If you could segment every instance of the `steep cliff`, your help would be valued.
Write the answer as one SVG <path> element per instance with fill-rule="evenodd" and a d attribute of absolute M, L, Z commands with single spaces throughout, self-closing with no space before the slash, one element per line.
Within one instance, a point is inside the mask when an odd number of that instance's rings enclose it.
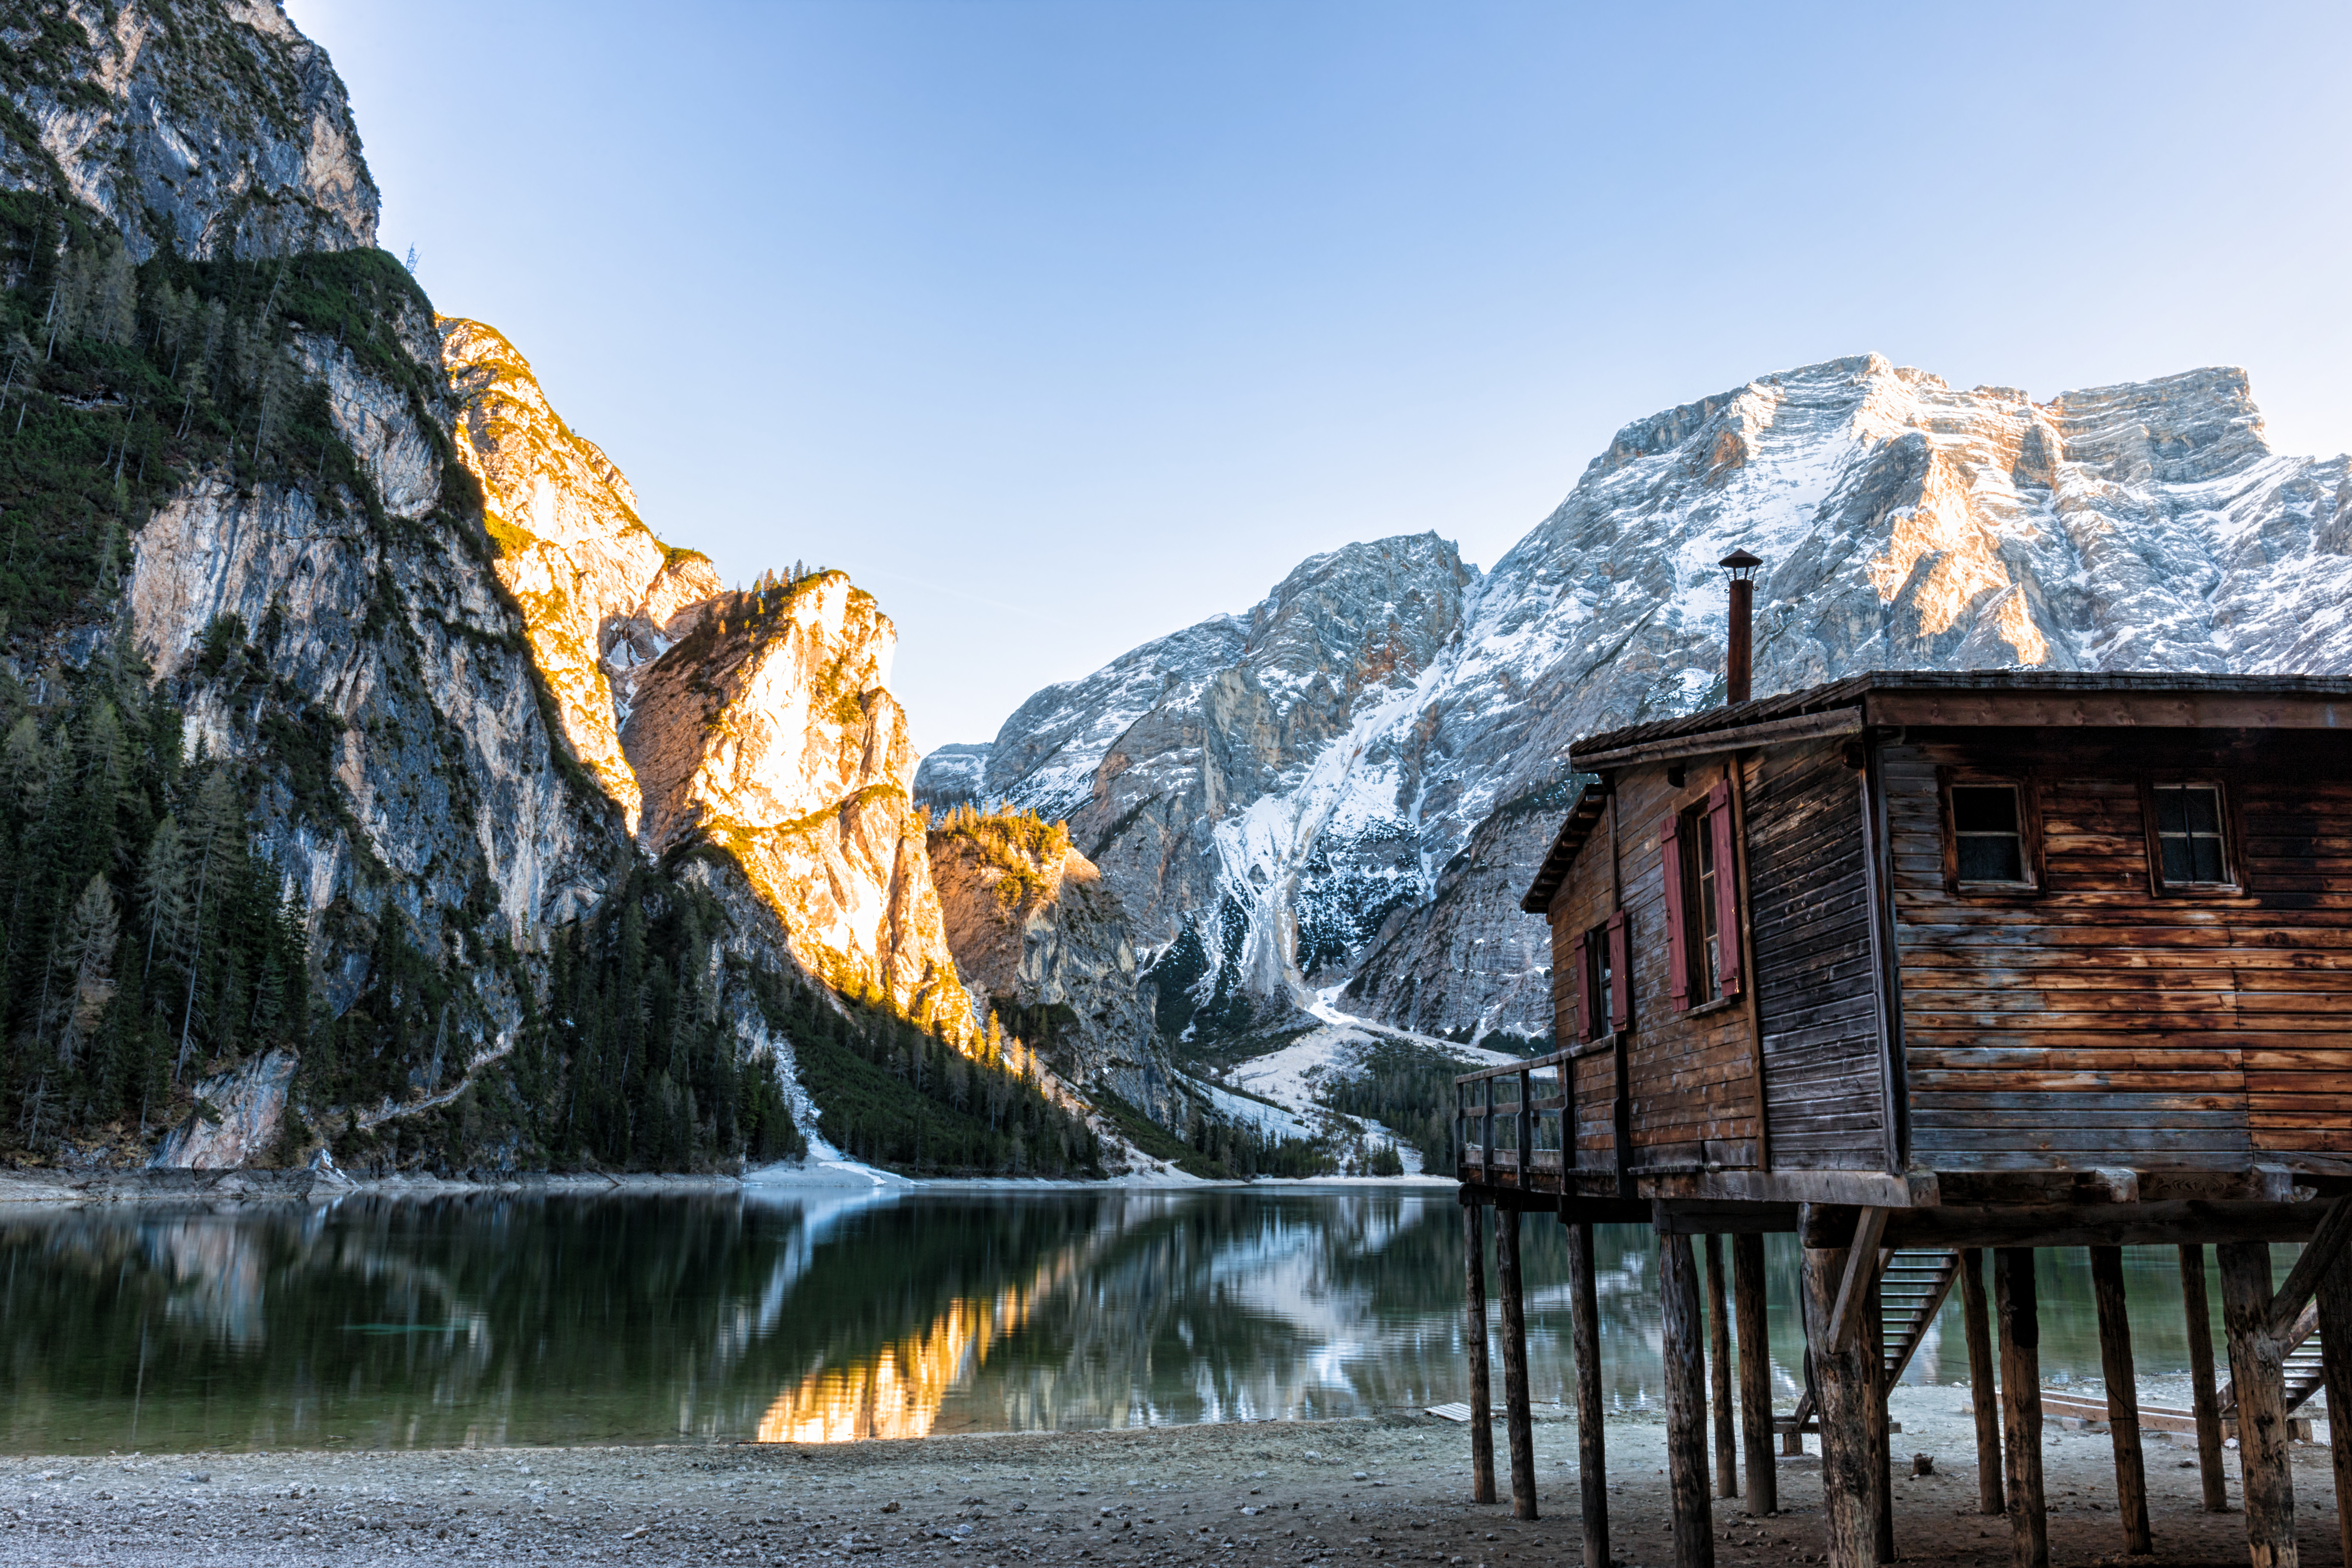
<path fill-rule="evenodd" d="M 1441 565 L 1403 582 L 1374 566 L 1451 551 L 1425 538 L 1357 545 L 1309 562 L 1246 619 L 1222 616 L 1134 650 L 1091 678 L 1042 690 L 1011 718 L 990 749 L 982 797 L 1066 815 L 1150 943 L 1162 1024 L 1187 1018 L 1175 990 L 1220 1027 L 1248 1027 L 1312 988 L 1345 982 L 1345 1006 L 1423 1032 L 1547 1031 L 1548 958 L 1515 900 L 1548 841 L 1575 735 L 1720 700 L 1723 554 L 1742 544 L 1767 559 L 1758 599 L 1756 690 L 1763 695 L 1871 667 L 2335 670 L 2352 661 L 2352 635 L 2334 610 L 2352 583 L 2346 461 L 2273 455 L 2242 373 L 2219 368 L 2035 402 L 2011 388 L 1954 389 L 1933 375 L 1864 355 L 1773 375 L 1625 426 L 1557 510 L 1483 576 Z M 1283 639 L 1308 583 L 1307 627 L 1339 635 Z M 1318 658 L 1335 667 L 1326 689 L 1299 684 Z M 1337 671 L 1351 664 L 1373 674 L 1351 688 Z"/>
<path fill-rule="evenodd" d="M 1122 910 L 1096 867 L 1071 846 L 1066 826 L 1025 816 L 982 816 L 965 807 L 935 818 L 928 835 L 929 860 L 940 894 L 947 939 L 961 973 L 999 1026 L 1033 1044 L 1059 1075 L 1082 1086 L 1103 1086 L 1162 1125 L 1178 1125 L 1185 1110 L 1147 1001 L 1138 987 L 1138 963 Z"/>

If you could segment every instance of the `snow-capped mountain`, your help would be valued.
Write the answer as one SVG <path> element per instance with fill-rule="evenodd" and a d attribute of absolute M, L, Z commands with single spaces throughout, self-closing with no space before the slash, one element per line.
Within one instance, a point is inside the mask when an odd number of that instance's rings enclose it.
<path fill-rule="evenodd" d="M 1249 613 L 1216 617 L 1139 647 L 1089 678 L 1040 690 L 1008 721 L 988 751 L 982 794 L 1070 819 L 1075 840 L 1118 890 L 1153 954 L 1162 1021 L 1243 1027 L 1343 983 L 1351 1011 L 1423 1032 L 1548 1032 L 1549 972 L 1541 929 L 1516 905 L 1567 800 L 1566 747 L 1576 735 L 1720 701 L 1725 595 L 1718 559 L 1738 545 L 1762 555 L 1755 652 L 1758 696 L 1877 667 L 2336 671 L 2352 665 L 2352 494 L 2345 461 L 2273 454 L 2243 372 L 2221 367 L 2035 401 L 2009 387 L 1958 388 L 1872 354 L 1784 372 L 1626 426 L 1551 515 L 1482 575 L 1432 534 L 1356 544 L 1307 561 Z"/>

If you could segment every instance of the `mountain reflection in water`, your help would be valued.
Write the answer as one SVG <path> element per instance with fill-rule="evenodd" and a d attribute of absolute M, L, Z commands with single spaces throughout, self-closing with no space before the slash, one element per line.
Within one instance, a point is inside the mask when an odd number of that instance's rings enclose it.
<path fill-rule="evenodd" d="M 1464 1397 L 1459 1210 L 1449 1189 L 1129 1191 L 751 1188 L 737 1195 L 377 1197 L 233 1211 L 19 1211 L 0 1219 L 1 1445 L 15 1452 L 740 1440 L 826 1442 L 956 1431 L 1024 1431 L 1365 1414 Z M 1652 1239 L 1645 1227 L 1605 1227 L 1597 1238 L 1605 1388 L 1621 1407 L 1657 1398 L 1659 1342 Z M 1570 1373 L 1564 1257 L 1558 1226 L 1527 1222 L 1530 1380 L 1538 1400 L 1562 1397 Z M 2080 1253 L 2043 1254 L 2044 1366 L 2092 1372 L 2097 1358 Z M 2127 1255 L 2140 1364 L 2158 1373 L 2182 1359 L 2178 1287 L 2169 1252 Z M 1785 1406 L 1798 1388 L 1793 1247 L 1771 1237 L 1774 1379 Z M 1964 1378 L 1958 1331 L 1923 1346 L 1912 1381 Z"/>

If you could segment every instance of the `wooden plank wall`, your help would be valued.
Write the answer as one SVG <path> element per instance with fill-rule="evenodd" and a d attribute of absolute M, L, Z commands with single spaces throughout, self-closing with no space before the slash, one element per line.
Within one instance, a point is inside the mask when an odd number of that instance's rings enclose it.
<path fill-rule="evenodd" d="M 1619 774 L 1615 817 L 1621 837 L 1613 845 L 1605 824 L 1584 847 L 1553 905 L 1556 990 L 1565 1042 L 1574 1037 L 1573 996 L 1565 984 L 1574 935 L 1606 918 L 1611 894 L 1610 853 L 1615 850 L 1629 925 L 1634 1007 L 1625 1047 L 1632 1167 L 1637 1174 L 1699 1168 L 1752 1168 L 1758 1160 L 1760 1117 L 1747 1009 L 1741 1003 L 1677 1015 L 1670 1002 L 1658 821 L 1698 801 L 1725 775 L 1721 763 L 1691 765 L 1683 788 L 1669 786 L 1664 766 L 1629 768 Z M 1615 1169 L 1616 1061 L 1609 1052 L 1576 1062 L 1579 1163 L 1588 1169 Z"/>
<path fill-rule="evenodd" d="M 2352 1173 L 2352 743 L 2328 734 L 2067 731 L 1961 731 L 1884 751 L 1914 1163 L 1946 1169 L 2141 1168 L 2241 1169 L 2261 1157 L 2307 1169 Z M 2046 887 L 2042 896 L 1958 896 L 1946 886 L 1939 765 L 2024 776 L 2040 805 Z M 2221 778 L 2236 811 L 2243 894 L 2161 897 L 2151 886 L 2140 781 L 2161 772 Z"/>
<path fill-rule="evenodd" d="M 1747 831 L 1752 926 L 1763 1029 L 1764 1100 L 1769 1166 L 1776 1170 L 1885 1170 L 1888 1164 L 1878 994 L 1874 985 L 1863 774 L 1846 764 L 1839 743 L 1768 749 L 1750 759 L 1747 783 Z"/>

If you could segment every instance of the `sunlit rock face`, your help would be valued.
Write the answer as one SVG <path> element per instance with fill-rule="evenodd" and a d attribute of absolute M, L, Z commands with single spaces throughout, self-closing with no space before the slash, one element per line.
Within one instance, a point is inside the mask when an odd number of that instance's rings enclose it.
<path fill-rule="evenodd" d="M 1742 544 L 1767 559 L 1758 595 L 1755 691 L 1761 696 L 1874 668 L 2338 671 L 2352 662 L 2352 507 L 2345 463 L 2272 454 L 2242 372 L 2216 368 L 2036 401 L 2011 388 L 1966 390 L 1871 354 L 1775 374 L 1626 426 L 1552 516 L 1449 599 L 1431 575 L 1415 601 L 1380 572 L 1334 571 L 1331 563 L 1387 560 L 1423 542 L 1391 539 L 1318 557 L 1247 617 L 1220 617 L 1135 650 L 1095 676 L 1039 692 L 995 738 L 985 780 L 989 795 L 1070 814 L 1079 842 L 1137 911 L 1158 973 L 1208 1006 L 1234 990 L 1273 996 L 1333 977 L 1348 982 L 1348 1007 L 1423 1030 L 1548 1030 L 1549 973 L 1539 927 L 1515 908 L 1566 803 L 1566 748 L 1577 735 L 1720 702 L 1725 596 L 1718 559 Z M 1402 657 L 1344 703 L 1344 726 L 1278 698 L 1297 645 L 1265 642 L 1301 575 L 1328 581 L 1328 627 L 1398 617 Z M 1275 765 L 1231 767 L 1236 753 Z"/>
<path fill-rule="evenodd" d="M 0 188 L 33 190 L 82 202 L 115 222 L 135 262 L 165 248 L 192 258 L 253 258 L 374 244 L 380 196 L 363 162 L 345 93 L 323 50 L 296 30 L 275 0 L 233 0 L 193 5 L 160 0 L 70 0 L 63 5 L 14 7 L 0 24 L 12 65 L 0 82 L 16 114 L 0 135 Z"/>
<path fill-rule="evenodd" d="M 721 596 L 684 639 L 641 672 L 622 742 L 645 801 L 639 843 L 657 854 L 698 839 L 728 851 L 785 923 L 794 957 L 836 988 L 884 996 L 909 1016 L 936 1022 L 957 1040 L 971 1039 L 975 1020 L 944 938 L 919 817 L 909 802 L 916 759 L 904 712 L 887 684 L 896 630 L 871 596 L 835 571 L 761 592 Z"/>
<path fill-rule="evenodd" d="M 555 699 L 572 752 L 623 808 L 631 833 L 638 825 L 641 795 L 618 738 L 639 670 L 686 634 L 723 585 L 706 556 L 665 546 L 638 518 L 635 492 L 600 447 L 570 429 L 550 406 L 527 362 L 500 333 L 477 321 L 447 318 L 439 322 L 443 360 L 455 395 L 457 453 L 480 483 L 499 578 L 523 609 L 533 656 Z"/>
<path fill-rule="evenodd" d="M 1147 996 L 1138 990 L 1139 964 L 1123 910 L 1096 866 L 1068 845 L 1066 833 L 1013 820 L 957 815 L 935 818 L 928 836 L 929 859 L 943 912 L 945 935 L 961 976 L 983 1006 L 994 1008 L 1004 1028 L 1020 1030 L 1065 1080 L 1108 1088 L 1164 1125 L 1182 1113 Z"/>

